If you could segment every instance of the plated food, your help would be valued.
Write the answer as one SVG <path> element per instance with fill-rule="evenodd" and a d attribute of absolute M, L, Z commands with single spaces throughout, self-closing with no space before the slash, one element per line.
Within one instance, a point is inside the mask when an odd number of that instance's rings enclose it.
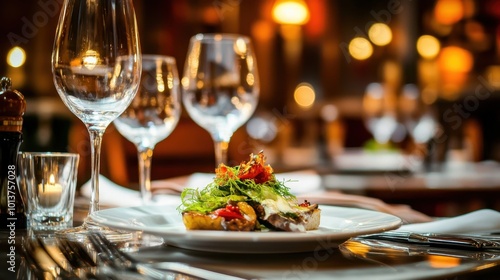
<path fill-rule="evenodd" d="M 307 201 L 299 203 L 296 198 L 285 185 L 286 182 L 277 180 L 270 165 L 265 165 L 265 155 L 261 152 L 255 155 L 251 154 L 249 160 L 233 167 L 221 163 L 217 168 L 214 180 L 202 189 L 192 188 L 185 188 L 181 195 L 182 204 L 178 208 L 182 215 L 183 222 L 187 230 L 216 230 L 239 231 L 274 230 L 300 232 L 319 228 L 321 211 L 317 204 L 312 204 Z"/>

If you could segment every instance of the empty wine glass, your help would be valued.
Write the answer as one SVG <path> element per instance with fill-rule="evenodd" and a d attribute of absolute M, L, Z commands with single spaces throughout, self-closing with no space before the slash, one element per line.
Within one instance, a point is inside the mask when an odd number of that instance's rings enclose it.
<path fill-rule="evenodd" d="M 436 119 L 430 106 L 425 103 L 417 86 L 413 84 L 405 84 L 403 87 L 399 102 L 402 119 L 409 133 L 416 144 L 424 144 L 433 138 L 438 128 Z"/>
<path fill-rule="evenodd" d="M 396 110 L 390 95 L 386 88 L 380 83 L 372 83 L 367 86 L 365 94 L 363 98 L 363 111 L 366 125 L 368 129 L 372 134 L 375 140 L 379 144 L 384 145 L 388 144 L 392 136 L 398 127 L 398 123 L 396 114 Z"/>
<path fill-rule="evenodd" d="M 144 204 L 150 203 L 152 199 L 151 186 L 151 165 L 153 150 L 156 144 L 168 137 L 177 125 L 181 113 L 179 79 L 175 59 L 172 57 L 157 55 L 142 55 L 142 72 L 140 88 L 134 99 L 128 108 L 121 116 L 114 120 L 114 124 L 117 129 L 125 138 L 134 143 L 138 150 L 139 172 L 139 177 L 142 199 Z"/>
<path fill-rule="evenodd" d="M 432 107 L 425 102 L 420 90 L 415 84 L 407 84 L 403 86 L 399 101 L 399 108 L 402 121 L 413 141 L 410 151 L 412 158 L 413 169 L 417 170 L 423 166 L 427 170 L 432 170 L 438 166 L 436 160 L 440 157 L 440 153 L 435 151 L 436 145 L 435 141 L 431 141 L 439 129 L 439 125 Z"/>
<path fill-rule="evenodd" d="M 190 117 L 199 125 L 210 133 L 215 144 L 216 165 L 223 163 L 227 164 L 227 151 L 229 142 L 234 132 L 250 118 L 257 106 L 259 94 L 259 84 L 256 61 L 252 48 L 250 38 L 241 35 L 225 34 L 199 34 L 191 38 L 182 80 L 183 94 L 183 103 Z"/>
<path fill-rule="evenodd" d="M 139 39 L 134 9 L 132 0 L 65 0 L 62 9 L 57 27 L 52 57 L 52 68 L 56 89 L 65 105 L 85 124 L 90 134 L 91 148 L 91 193 L 89 214 L 81 227 L 70 229 L 66 234 L 73 234 L 76 239 L 84 238 L 89 229 L 105 230 L 91 220 L 90 215 L 99 209 L 99 176 L 101 140 L 107 126 L 125 110 L 131 102 L 136 94 L 139 85 L 141 72 L 141 56 Z"/>

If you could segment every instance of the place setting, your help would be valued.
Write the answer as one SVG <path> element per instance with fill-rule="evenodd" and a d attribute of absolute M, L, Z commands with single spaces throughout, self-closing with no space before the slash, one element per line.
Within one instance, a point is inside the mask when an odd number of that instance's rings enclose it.
<path fill-rule="evenodd" d="M 498 67 L 484 59 L 484 53 L 493 54 L 498 41 L 489 34 L 500 15 L 491 5 L 472 1 L 433 0 L 432 4 L 406 3 L 400 7 L 375 4 L 300 0 L 191 2 L 142 3 L 130 0 L 67 0 L 54 3 L 39 1 L 32 17 L 22 16 L 22 34 L 7 33 L 12 48 L 6 60 L 6 77 L 0 78 L 0 147 L 2 240 L 1 251 L 9 264 L 0 274 L 5 279 L 313 279 L 496 279 L 500 266 L 500 211 L 496 135 L 489 126 L 500 76 Z M 55 94 L 59 108 L 33 99 Z M 36 45 L 44 55 L 25 54 L 23 45 Z M 42 37 L 52 28 L 49 47 L 44 46 Z M 27 69 L 22 59 L 39 63 L 36 69 Z M 13 80 L 25 93 L 14 90 Z M 52 81 L 44 84 L 47 72 Z"/>

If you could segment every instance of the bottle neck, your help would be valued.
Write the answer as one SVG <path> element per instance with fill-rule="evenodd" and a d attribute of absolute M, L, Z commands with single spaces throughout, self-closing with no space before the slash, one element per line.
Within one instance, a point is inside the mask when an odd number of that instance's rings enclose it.
<path fill-rule="evenodd" d="M 22 132 L 0 132 L 0 159 L 1 163 L 0 165 L 2 168 L 7 165 L 12 164 L 17 164 L 17 155 L 19 151 L 20 146 L 22 142 Z"/>

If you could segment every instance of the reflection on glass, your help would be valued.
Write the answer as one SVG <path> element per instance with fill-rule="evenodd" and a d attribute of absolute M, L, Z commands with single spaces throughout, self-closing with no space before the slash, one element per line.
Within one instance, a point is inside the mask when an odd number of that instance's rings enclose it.
<path fill-rule="evenodd" d="M 400 98 L 400 108 L 403 122 L 415 143 L 420 144 L 425 144 L 435 135 L 437 127 L 437 123 L 434 115 L 429 105 L 425 104 L 420 92 L 417 86 L 413 84 L 406 84 L 403 88 Z"/>
<path fill-rule="evenodd" d="M 378 83 L 372 83 L 367 86 L 363 101 L 363 108 L 364 118 L 366 126 L 371 133 L 377 143 L 384 145 L 388 144 L 393 134 L 396 130 L 398 126 L 396 112 L 392 105 L 392 101 L 387 90 L 386 90 L 382 84 Z"/>
<path fill-rule="evenodd" d="M 183 103 L 190 117 L 199 125 L 210 133 L 215 144 L 216 160 L 216 165 L 223 163 L 227 164 L 227 151 L 229 142 L 234 132 L 250 118 L 257 106 L 259 94 L 259 83 L 256 62 L 249 37 L 227 34 L 199 34 L 191 38 L 182 80 L 183 94 Z"/>

